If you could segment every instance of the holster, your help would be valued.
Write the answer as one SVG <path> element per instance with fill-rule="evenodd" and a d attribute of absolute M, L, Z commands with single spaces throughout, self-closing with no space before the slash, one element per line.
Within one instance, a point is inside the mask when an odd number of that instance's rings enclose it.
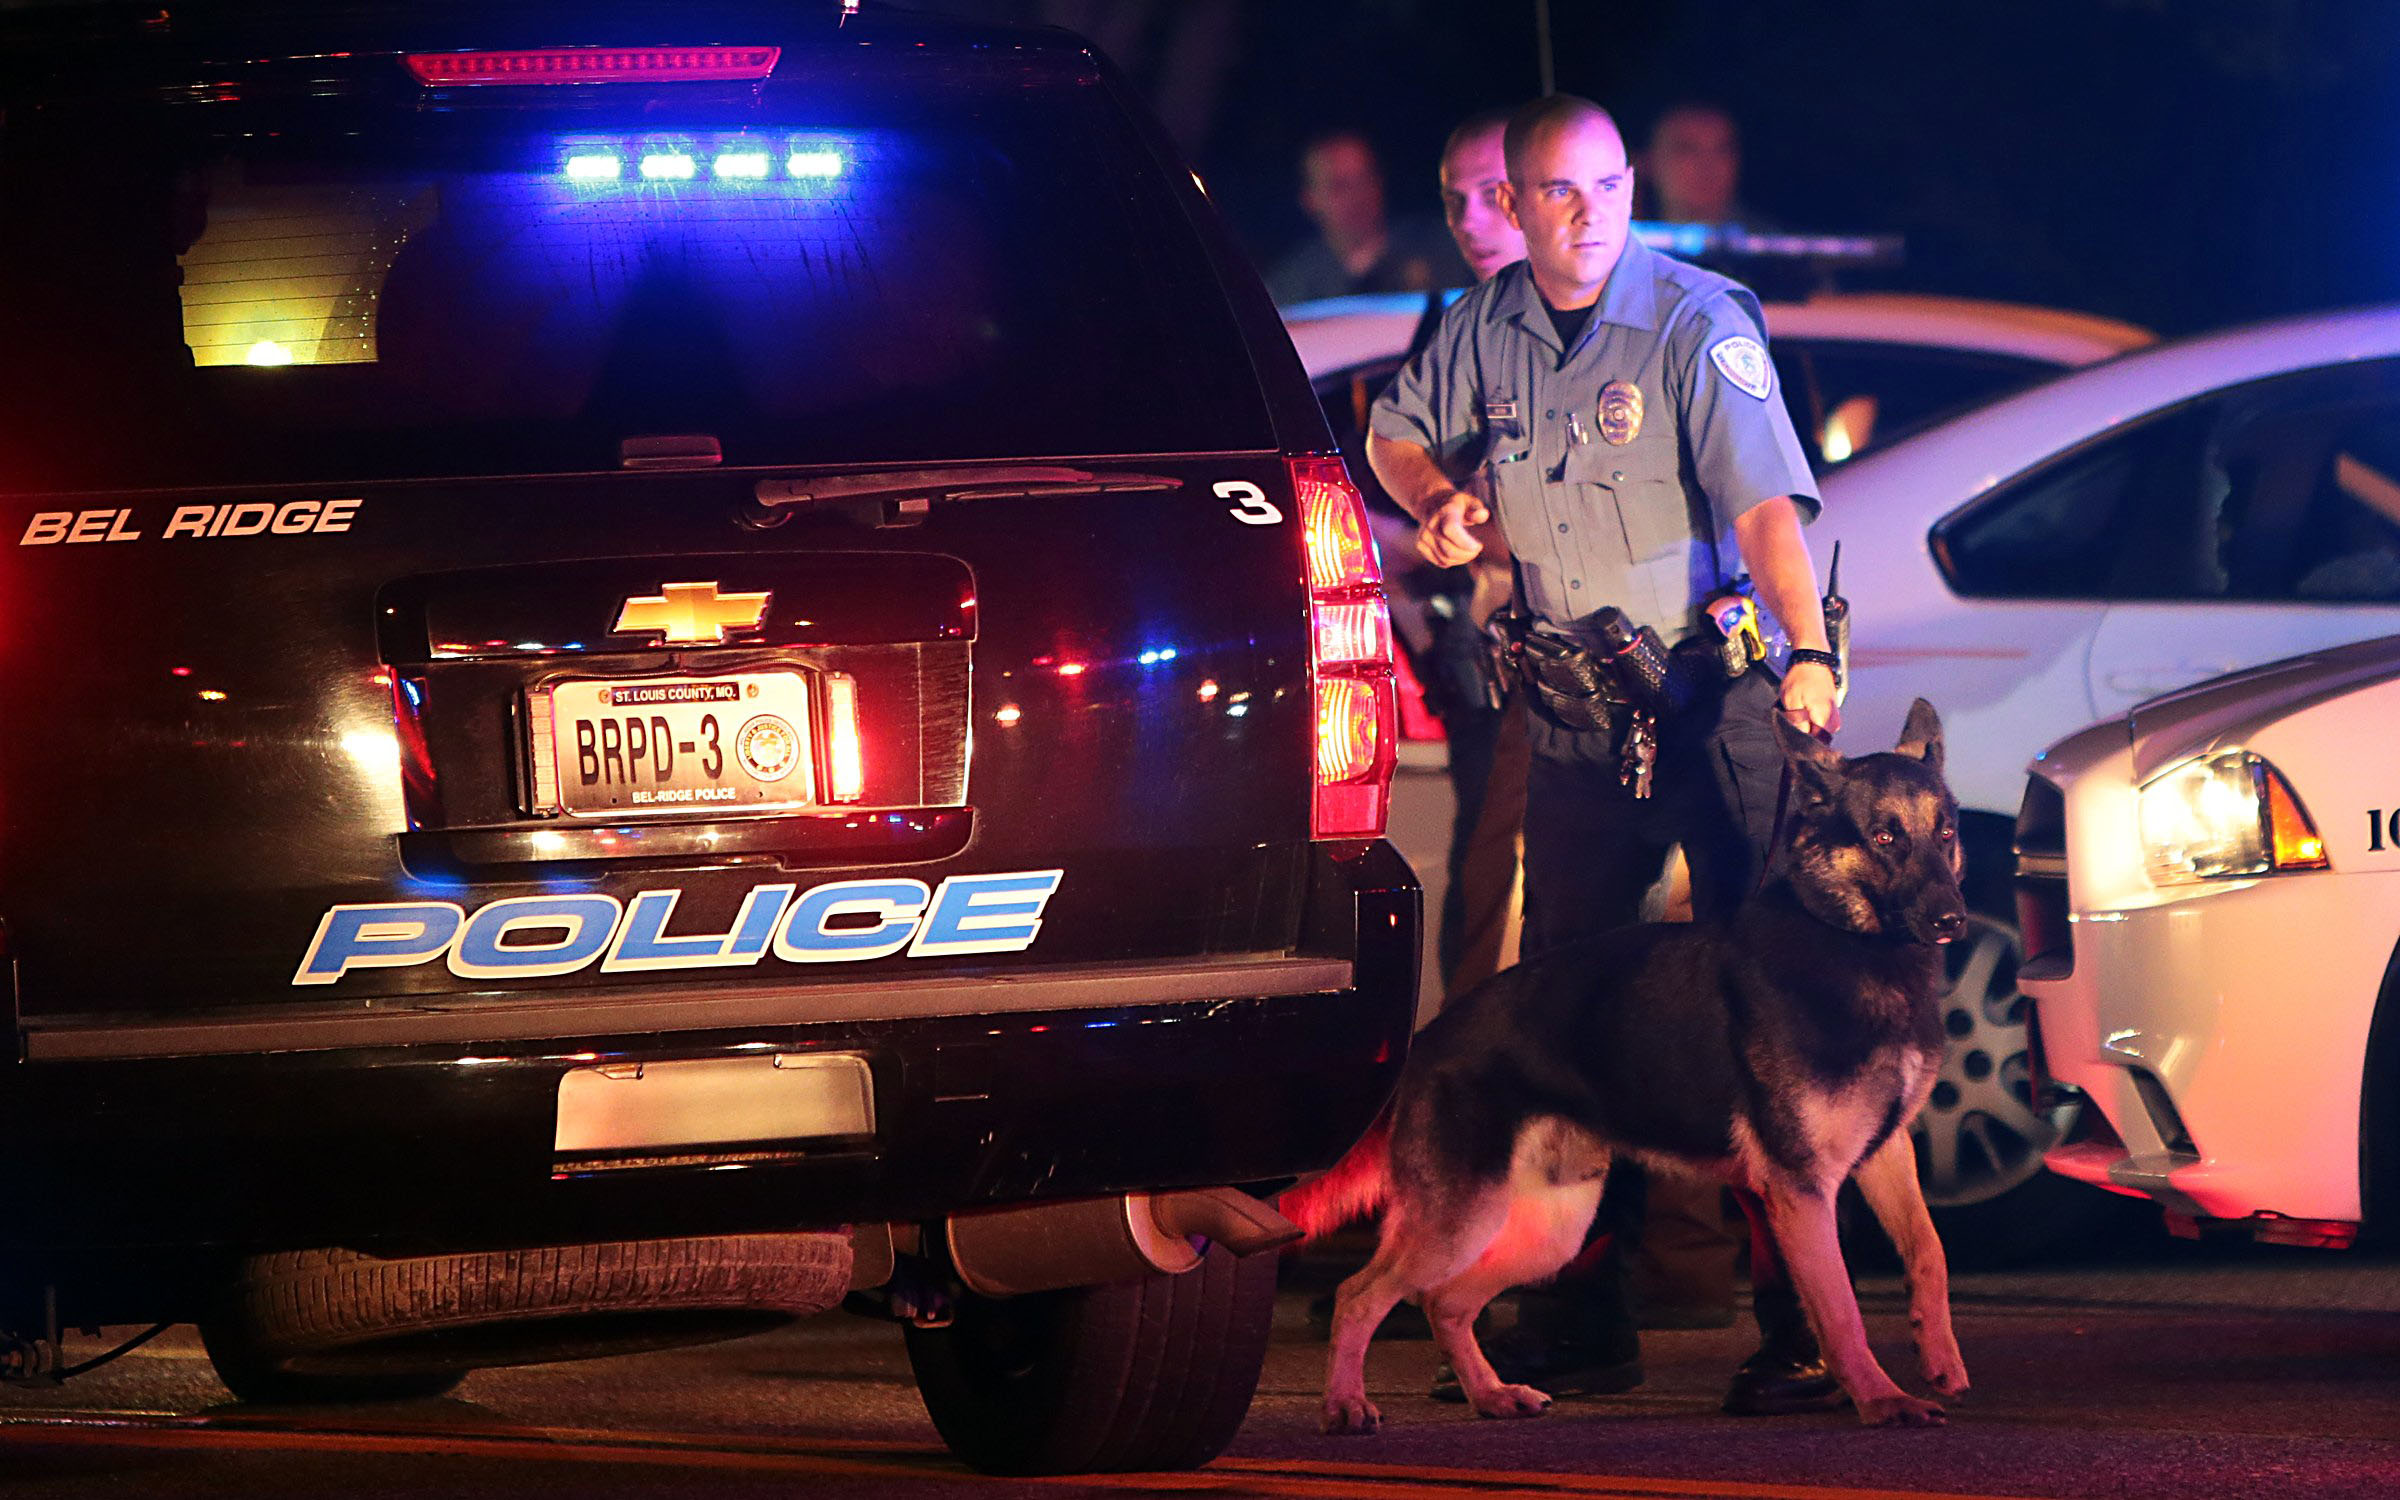
<path fill-rule="evenodd" d="M 1651 674 L 1630 673 L 1603 653 L 1542 626 L 1522 613 L 1504 612 L 1491 621 L 1496 662 L 1529 693 L 1538 711 L 1562 728 L 1604 732 L 1620 727 L 1636 709 L 1662 720 L 1683 713 L 1701 698 L 1723 690 L 1717 649 L 1696 637 L 1663 652 Z M 1656 652 L 1656 635 L 1648 634 L 1650 648 Z"/>
<path fill-rule="evenodd" d="M 1524 686 L 1537 710 L 1562 728 L 1585 731 L 1609 731 L 1624 717 L 1629 705 L 1603 658 L 1572 639 L 1544 629 L 1523 614 L 1505 613 L 1494 618 L 1491 626 L 1511 674 Z"/>

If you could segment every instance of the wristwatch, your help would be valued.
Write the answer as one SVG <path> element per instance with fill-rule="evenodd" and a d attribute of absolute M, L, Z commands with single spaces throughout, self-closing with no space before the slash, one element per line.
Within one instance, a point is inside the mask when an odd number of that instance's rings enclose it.
<path fill-rule="evenodd" d="M 1793 664 L 1812 662 L 1823 666 L 1832 673 L 1838 686 L 1842 676 L 1841 662 L 1837 654 L 1831 651 L 1808 648 L 1794 647 L 1789 651 L 1788 660 Z"/>

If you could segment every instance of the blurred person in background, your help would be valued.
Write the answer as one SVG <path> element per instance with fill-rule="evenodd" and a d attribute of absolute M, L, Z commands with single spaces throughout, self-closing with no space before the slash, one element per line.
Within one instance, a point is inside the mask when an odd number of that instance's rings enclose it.
<path fill-rule="evenodd" d="M 1639 181 L 1647 190 L 1649 218 L 1668 221 L 1765 227 L 1740 198 L 1741 152 L 1738 126 L 1730 114 L 1718 105 L 1688 101 L 1669 108 L 1654 122 L 1646 148 L 1639 156 Z"/>
<path fill-rule="evenodd" d="M 1638 154 L 1638 217 L 1659 221 L 1727 226 L 1755 234 L 1777 232 L 1787 227 L 1742 199 L 1742 156 L 1739 127 L 1727 109 L 1705 101 L 1688 101 L 1668 107 L 1653 123 L 1646 148 Z M 1833 286 L 1825 268 L 1811 261 L 1735 252 L 1720 246 L 1690 257 L 1693 263 L 1736 277 L 1769 301 L 1800 301 Z"/>
<path fill-rule="evenodd" d="M 1317 235 L 1290 251 L 1268 272 L 1267 285 L 1276 303 L 1283 305 L 1345 295 L 1409 291 L 1464 284 L 1469 276 L 1448 236 L 1429 220 L 1415 217 L 1387 218 L 1383 172 L 1374 148 L 1360 132 L 1343 128 L 1312 139 L 1302 151 L 1300 206 L 1317 228 Z"/>

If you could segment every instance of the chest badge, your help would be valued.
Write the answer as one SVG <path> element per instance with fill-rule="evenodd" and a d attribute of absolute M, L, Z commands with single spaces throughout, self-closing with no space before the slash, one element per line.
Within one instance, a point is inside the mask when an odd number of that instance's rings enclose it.
<path fill-rule="evenodd" d="M 1611 445 L 1621 446 L 1631 443 L 1640 432 L 1644 414 L 1644 399 L 1639 388 L 1630 381 L 1612 380 L 1603 386 L 1599 394 L 1598 413 L 1601 437 Z"/>

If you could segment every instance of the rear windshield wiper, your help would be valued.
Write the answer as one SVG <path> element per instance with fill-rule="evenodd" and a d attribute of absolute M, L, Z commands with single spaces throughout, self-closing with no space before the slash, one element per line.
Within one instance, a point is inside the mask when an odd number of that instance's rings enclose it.
<path fill-rule="evenodd" d="M 935 501 L 962 501 L 1009 497 L 1164 491 L 1182 487 L 1182 478 L 1144 473 L 1103 473 L 1056 465 L 1021 465 L 890 470 L 797 479 L 760 480 L 754 488 L 754 499 L 761 512 L 778 520 L 792 507 L 830 505 L 846 508 L 864 502 L 883 502 L 879 525 L 907 524 L 924 518 Z"/>

